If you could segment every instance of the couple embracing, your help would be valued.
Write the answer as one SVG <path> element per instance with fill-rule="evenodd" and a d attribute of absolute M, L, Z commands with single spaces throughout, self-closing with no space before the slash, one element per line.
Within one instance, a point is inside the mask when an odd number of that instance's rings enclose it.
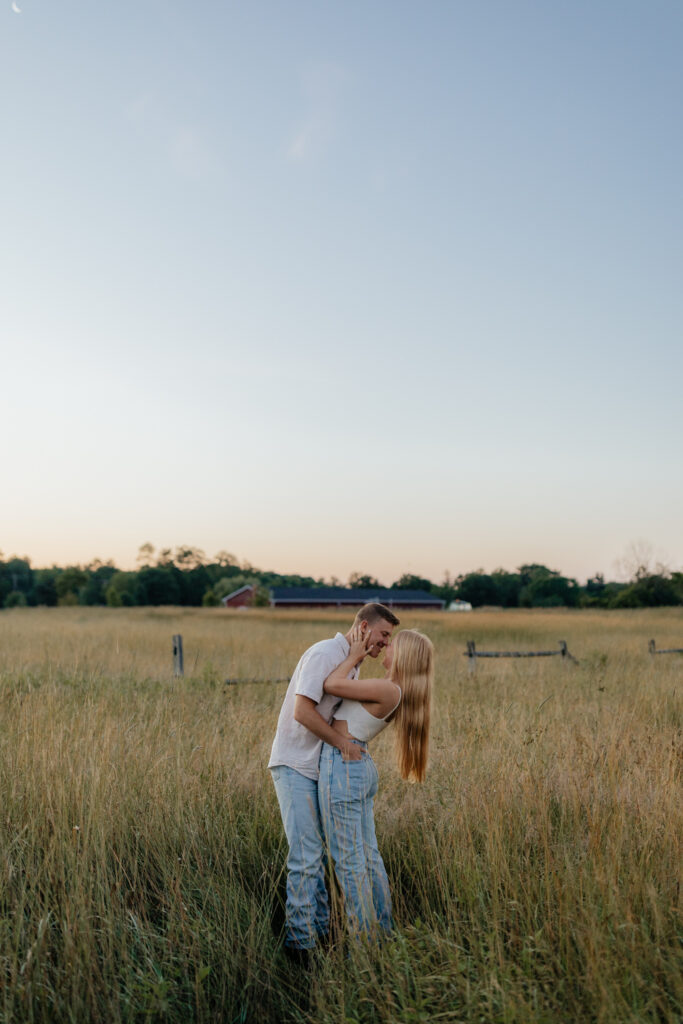
<path fill-rule="evenodd" d="M 396 725 L 396 758 L 402 779 L 423 782 L 426 772 L 434 650 L 428 637 L 414 630 L 403 630 L 391 637 L 399 621 L 390 609 L 376 602 L 361 607 L 349 632 L 316 643 L 303 654 L 292 677 L 283 704 L 269 762 L 289 848 L 288 861 L 285 951 L 294 959 L 304 959 L 329 930 L 329 909 L 324 870 L 329 853 L 343 895 L 348 928 L 352 934 L 374 936 L 391 929 L 391 899 L 386 872 L 376 841 L 373 806 L 378 784 L 377 771 L 368 751 L 368 742 L 392 722 Z M 385 677 L 359 680 L 359 668 L 365 657 L 376 659 L 382 654 Z"/>

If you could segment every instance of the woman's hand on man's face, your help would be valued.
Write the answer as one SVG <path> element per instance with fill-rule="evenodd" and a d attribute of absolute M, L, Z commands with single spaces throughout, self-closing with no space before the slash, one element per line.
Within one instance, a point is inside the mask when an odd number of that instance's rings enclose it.
<path fill-rule="evenodd" d="M 367 626 L 364 630 L 360 624 L 352 628 L 350 635 L 350 656 L 355 659 L 356 663 L 361 662 L 369 652 L 371 646 L 370 641 L 370 630 Z"/>

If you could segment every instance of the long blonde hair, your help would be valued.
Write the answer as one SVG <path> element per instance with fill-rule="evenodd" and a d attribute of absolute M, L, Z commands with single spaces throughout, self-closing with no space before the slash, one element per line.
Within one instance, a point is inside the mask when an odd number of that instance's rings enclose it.
<path fill-rule="evenodd" d="M 423 782 L 426 775 L 428 755 L 434 652 L 432 644 L 428 637 L 418 631 L 407 629 L 397 634 L 393 642 L 393 654 L 390 677 L 401 688 L 402 698 L 393 718 L 397 728 L 396 737 L 396 754 L 400 776 L 405 780 Z"/>

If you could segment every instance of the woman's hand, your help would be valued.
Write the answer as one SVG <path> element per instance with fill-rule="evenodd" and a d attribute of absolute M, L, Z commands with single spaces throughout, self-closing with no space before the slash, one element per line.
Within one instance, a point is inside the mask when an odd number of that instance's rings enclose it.
<path fill-rule="evenodd" d="M 349 657 L 353 659 L 355 664 L 359 664 L 369 652 L 371 646 L 370 641 L 370 632 L 369 628 L 364 631 L 361 625 L 353 626 L 349 636 L 349 640 L 350 646 Z"/>

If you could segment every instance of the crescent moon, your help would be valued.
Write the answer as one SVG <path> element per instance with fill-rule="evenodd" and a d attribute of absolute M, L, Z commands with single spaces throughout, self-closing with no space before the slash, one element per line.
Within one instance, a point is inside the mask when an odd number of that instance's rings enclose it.
<path fill-rule="evenodd" d="M 12 0 L 12 2 L 11 6 L 13 11 L 17 14 L 23 13 L 21 11 L 21 10 L 15 1 L 16 0 Z"/>

